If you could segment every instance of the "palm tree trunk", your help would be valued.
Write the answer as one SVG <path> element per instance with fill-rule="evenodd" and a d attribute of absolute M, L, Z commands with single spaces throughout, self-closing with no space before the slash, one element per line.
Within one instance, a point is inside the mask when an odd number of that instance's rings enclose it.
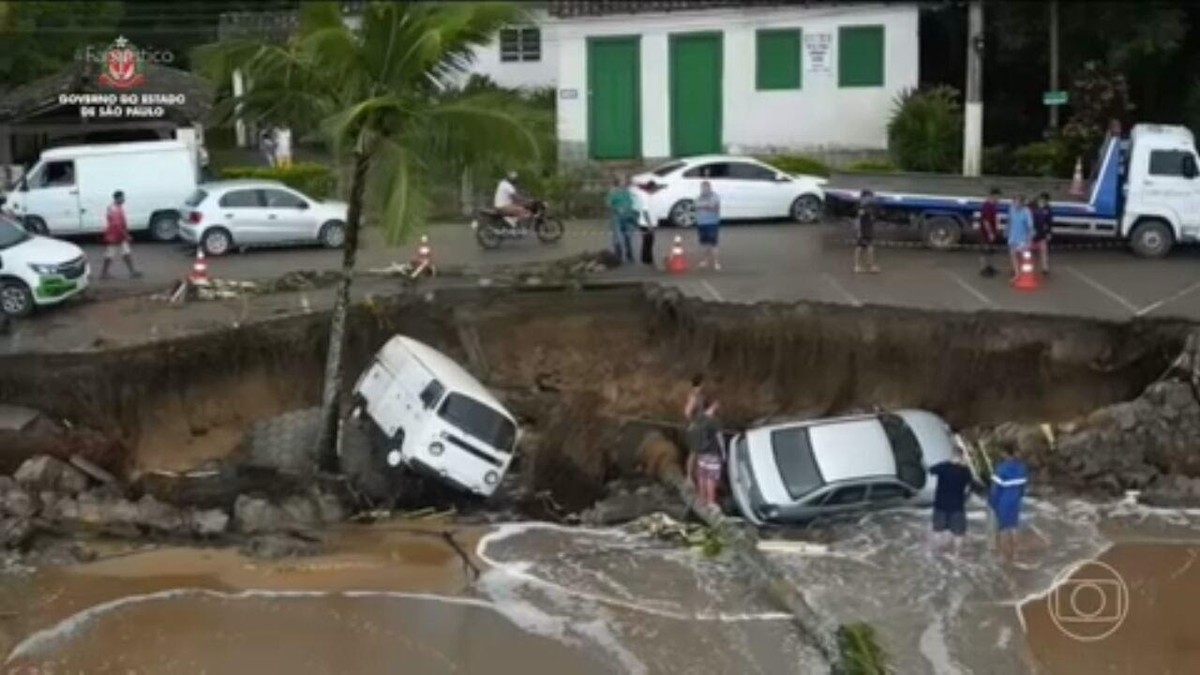
<path fill-rule="evenodd" d="M 354 154 L 342 264 L 342 277 L 338 286 L 331 322 L 323 385 L 321 414 L 322 420 L 318 442 L 318 452 L 323 470 L 336 472 L 338 468 L 336 449 L 340 433 L 340 397 L 343 379 L 342 361 L 351 288 L 358 250 L 362 211 L 368 165 L 368 158 L 361 150 Z"/>

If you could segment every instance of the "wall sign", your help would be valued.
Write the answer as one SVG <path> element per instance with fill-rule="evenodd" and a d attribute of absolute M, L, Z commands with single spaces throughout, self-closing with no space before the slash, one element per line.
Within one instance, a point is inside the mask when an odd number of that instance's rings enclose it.
<path fill-rule="evenodd" d="M 833 39 L 832 33 L 804 33 L 804 40 L 807 69 L 809 73 L 831 73 L 830 55 Z"/>

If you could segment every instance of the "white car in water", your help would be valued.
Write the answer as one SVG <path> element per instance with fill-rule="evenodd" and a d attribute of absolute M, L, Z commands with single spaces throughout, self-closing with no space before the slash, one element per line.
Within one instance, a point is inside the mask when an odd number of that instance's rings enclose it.
<path fill-rule="evenodd" d="M 721 200 L 722 219 L 743 220 L 790 218 L 800 223 L 812 223 L 820 218 L 825 198 L 823 187 L 825 180 L 814 176 L 792 175 L 750 157 L 712 155 L 678 160 L 667 163 L 649 172 L 635 176 L 632 181 L 649 195 L 647 208 L 652 219 L 678 227 L 692 227 L 695 223 L 694 201 L 699 194 L 701 182 L 708 181 Z"/>
<path fill-rule="evenodd" d="M 32 234 L 10 217 L 0 215 L 0 312 L 6 315 L 20 317 L 30 315 L 37 307 L 57 304 L 82 292 L 88 287 L 90 271 L 87 258 L 81 248 L 73 244 L 48 237 Z"/>
<path fill-rule="evenodd" d="M 180 239 L 199 246 L 206 255 L 219 256 L 236 249 L 319 244 L 331 248 L 340 248 L 344 243 L 348 208 L 345 203 L 317 200 L 276 181 L 262 180 L 232 180 L 202 184 L 186 202 L 182 209 L 186 217 L 180 227 Z"/>
<path fill-rule="evenodd" d="M 935 414 L 915 409 L 892 412 L 771 424 L 750 429 L 734 437 L 729 445 L 728 472 L 733 498 L 742 516 L 755 523 L 802 523 L 818 517 L 872 508 L 932 503 L 935 482 L 928 474 L 929 468 L 951 458 L 957 441 L 948 425 Z"/>

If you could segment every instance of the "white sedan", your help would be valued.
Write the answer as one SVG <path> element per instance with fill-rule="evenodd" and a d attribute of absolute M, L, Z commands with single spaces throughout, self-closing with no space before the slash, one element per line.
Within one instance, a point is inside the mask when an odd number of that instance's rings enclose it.
<path fill-rule="evenodd" d="M 202 184 L 186 202 L 182 211 L 186 216 L 180 228 L 180 239 L 198 246 L 209 256 L 220 256 L 234 249 L 318 244 L 331 248 L 340 248 L 345 240 L 347 205 L 341 202 L 321 201 L 307 196 L 277 181 L 259 180 L 232 180 Z"/>
<path fill-rule="evenodd" d="M 650 194 L 647 205 L 651 219 L 678 227 L 692 227 L 695 223 L 694 201 L 700 192 L 700 183 L 708 181 L 721 200 L 722 219 L 741 220 L 789 218 L 804 224 L 819 220 L 824 202 L 823 179 L 811 176 L 789 175 L 765 163 L 746 157 L 713 155 L 676 160 L 633 178 L 633 183 Z"/>

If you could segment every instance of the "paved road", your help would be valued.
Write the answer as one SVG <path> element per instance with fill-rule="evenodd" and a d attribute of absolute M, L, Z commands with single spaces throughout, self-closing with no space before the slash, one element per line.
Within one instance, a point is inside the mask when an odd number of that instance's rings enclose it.
<path fill-rule="evenodd" d="M 1138 316 L 1200 318 L 1200 249 L 1183 250 L 1164 260 L 1138 260 L 1123 250 L 1067 250 L 1052 256 L 1052 274 L 1041 291 L 1031 294 L 1012 291 L 1003 275 L 987 280 L 977 274 L 978 256 L 973 252 L 936 252 L 919 249 L 880 249 L 881 275 L 853 275 L 846 229 L 833 225 L 762 224 L 728 226 L 722 230 L 723 271 L 694 271 L 684 278 L 673 278 L 640 266 L 611 273 L 615 278 L 658 279 L 677 284 L 686 292 L 714 299 L 739 302 L 807 300 L 851 304 L 883 304 L 964 311 L 1001 310 L 1070 314 L 1120 320 Z M 437 263 L 475 268 L 551 259 L 604 248 L 609 241 L 604 223 L 580 222 L 568 224 L 568 236 L 559 244 L 547 246 L 532 240 L 509 242 L 498 251 L 481 251 L 466 224 L 434 226 L 429 231 Z M 300 269 L 335 269 L 341 260 L 337 251 L 310 249 L 247 252 L 209 261 L 213 276 L 237 279 L 263 279 Z M 139 283 L 120 279 L 96 284 L 100 293 L 162 289 L 186 273 L 191 261 L 188 252 L 175 245 L 143 244 L 136 249 L 136 257 L 148 276 Z M 375 230 L 368 230 L 367 243 L 360 258 L 363 270 L 411 259 L 413 247 L 387 247 Z M 675 231 L 661 229 L 657 249 L 660 258 L 665 255 Z M 84 245 L 94 261 L 102 254 L 99 245 Z M 694 250 L 693 233 L 681 232 L 689 250 Z"/>

